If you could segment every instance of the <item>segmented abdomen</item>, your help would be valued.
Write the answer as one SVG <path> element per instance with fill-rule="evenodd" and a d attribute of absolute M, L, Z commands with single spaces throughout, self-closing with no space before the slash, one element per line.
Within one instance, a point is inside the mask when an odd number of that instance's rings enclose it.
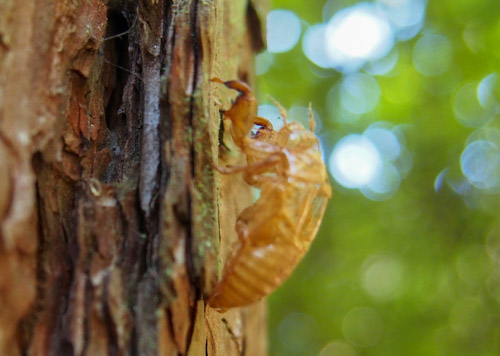
<path fill-rule="evenodd" d="M 293 195 L 289 190 L 297 189 L 289 185 L 287 190 L 279 192 L 290 199 L 275 196 L 275 200 L 281 203 L 270 210 L 270 194 L 278 194 L 277 190 L 268 192 L 264 189 L 259 200 L 243 212 L 240 217 L 237 228 L 241 244 L 226 264 L 222 279 L 217 285 L 208 303 L 213 308 L 229 308 L 243 306 L 256 302 L 276 289 L 292 272 L 308 249 L 312 240 L 315 236 L 325 209 L 329 195 L 312 185 L 307 189 L 300 188 Z M 264 206 L 275 214 L 266 216 L 262 214 Z M 307 194 L 312 195 L 311 199 L 307 199 Z"/>
<path fill-rule="evenodd" d="M 298 249 L 287 246 L 271 244 L 270 245 L 253 248 L 244 247 L 240 249 L 230 262 L 222 280 L 217 286 L 212 296 L 209 301 L 209 305 L 215 308 L 228 308 L 247 305 L 257 301 L 269 294 L 280 285 L 285 278 L 289 275 L 301 258 L 303 254 Z"/>

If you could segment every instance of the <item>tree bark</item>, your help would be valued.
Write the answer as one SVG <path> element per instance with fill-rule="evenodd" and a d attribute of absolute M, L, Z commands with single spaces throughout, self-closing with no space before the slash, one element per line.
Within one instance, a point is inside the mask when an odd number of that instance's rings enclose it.
<path fill-rule="evenodd" d="M 209 80 L 215 77 L 253 82 L 253 55 L 263 47 L 266 1 L 228 0 L 4 0 L 0 2 L 0 306 L 0 355 L 262 355 L 266 353 L 265 306 L 261 303 L 221 314 L 203 304 L 217 280 L 236 234 L 233 226 L 240 211 L 251 203 L 251 192 L 239 177 L 219 176 L 210 166 L 233 156 L 219 146 L 223 131 L 219 109 L 229 107 L 232 93 Z"/>

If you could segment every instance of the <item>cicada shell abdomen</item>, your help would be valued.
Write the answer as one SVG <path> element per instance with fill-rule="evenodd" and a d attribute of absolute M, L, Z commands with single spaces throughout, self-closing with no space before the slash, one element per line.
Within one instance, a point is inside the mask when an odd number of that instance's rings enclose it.
<path fill-rule="evenodd" d="M 281 244 L 270 244 L 257 247 L 247 245 L 241 248 L 229 263 L 222 280 L 217 286 L 209 301 L 209 305 L 214 308 L 224 309 L 243 306 L 256 302 L 276 289 L 291 272 L 296 264 L 303 255 L 294 249 L 290 250 L 288 246 Z"/>
<path fill-rule="evenodd" d="M 314 185 L 307 185 L 311 190 L 305 191 L 303 187 L 298 187 L 288 184 L 284 190 L 270 184 L 263 187 L 259 201 L 242 212 L 237 224 L 237 228 L 240 239 L 240 246 L 236 248 L 236 252 L 225 265 L 222 279 L 216 287 L 209 301 L 211 307 L 224 309 L 248 305 L 257 301 L 268 295 L 281 285 L 295 268 L 307 251 L 317 231 L 329 197 L 325 192 Z"/>

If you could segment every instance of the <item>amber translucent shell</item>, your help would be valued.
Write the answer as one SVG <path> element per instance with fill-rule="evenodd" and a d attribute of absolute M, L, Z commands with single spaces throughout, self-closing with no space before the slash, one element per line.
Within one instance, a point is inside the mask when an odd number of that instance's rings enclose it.
<path fill-rule="evenodd" d="M 239 239 L 233 253 L 226 262 L 221 279 L 215 287 L 207 303 L 214 308 L 224 309 L 243 306 L 256 302 L 276 289 L 292 272 L 307 251 L 319 228 L 331 191 L 325 167 L 320 153 L 318 140 L 311 131 L 296 123 L 286 123 L 280 130 L 275 131 L 267 120 L 257 117 L 255 100 L 248 86 L 236 81 L 225 82 L 215 79 L 229 87 L 238 90 L 240 94 L 231 108 L 223 114 L 232 121 L 234 141 L 247 158 L 247 166 L 232 168 L 218 168 L 223 173 L 243 172 L 245 181 L 249 184 L 260 189 L 260 198 L 241 213 L 236 222 L 236 229 Z M 253 137 L 247 137 L 254 124 L 261 127 Z M 281 106 L 282 116 L 287 116 Z"/>

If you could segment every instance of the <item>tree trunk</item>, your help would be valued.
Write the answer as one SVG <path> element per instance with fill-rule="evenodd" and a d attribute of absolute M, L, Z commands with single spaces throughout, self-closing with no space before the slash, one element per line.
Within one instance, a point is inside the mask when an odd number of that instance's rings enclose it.
<path fill-rule="evenodd" d="M 227 155 L 218 145 L 223 132 L 219 110 L 230 106 L 231 93 L 209 79 L 215 77 L 253 82 L 253 55 L 263 47 L 265 1 L 227 0 L 1 0 L 0 5 L 0 306 L 0 355 L 262 355 L 266 353 L 265 314 L 263 303 L 221 314 L 203 304 L 220 275 L 223 262 L 236 237 L 234 225 L 238 213 L 251 202 L 251 192 L 240 178 L 216 175 L 210 166 Z"/>

